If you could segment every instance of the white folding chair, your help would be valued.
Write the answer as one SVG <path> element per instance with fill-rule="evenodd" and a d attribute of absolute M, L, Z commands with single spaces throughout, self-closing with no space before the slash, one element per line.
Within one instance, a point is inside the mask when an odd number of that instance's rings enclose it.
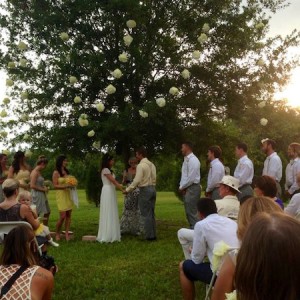
<path fill-rule="evenodd" d="M 27 222 L 23 221 L 8 221 L 6 222 L 0 222 L 0 236 L 3 240 L 5 234 L 7 235 L 12 229 L 20 225 L 24 225 L 28 226 L 31 230 L 33 230 L 31 225 Z M 34 240 L 36 244 L 38 250 L 40 255 L 42 255 L 41 246 L 39 246 L 37 241 L 35 237 Z"/>

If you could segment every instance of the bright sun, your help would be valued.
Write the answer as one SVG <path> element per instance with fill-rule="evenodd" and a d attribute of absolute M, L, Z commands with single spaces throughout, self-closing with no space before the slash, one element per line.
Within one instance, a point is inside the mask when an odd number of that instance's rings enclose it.
<path fill-rule="evenodd" d="M 286 99 L 287 99 L 287 104 L 292 107 L 300 107 L 300 67 L 296 67 L 291 73 L 291 76 L 290 81 L 288 84 L 282 91 L 275 94 L 275 100 Z"/>

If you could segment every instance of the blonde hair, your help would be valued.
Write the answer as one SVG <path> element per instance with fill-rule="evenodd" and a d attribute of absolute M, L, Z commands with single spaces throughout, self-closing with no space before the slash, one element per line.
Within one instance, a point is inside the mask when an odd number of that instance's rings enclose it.
<path fill-rule="evenodd" d="M 268 197 L 260 196 L 262 197 L 252 197 L 246 200 L 240 207 L 237 223 L 238 225 L 237 236 L 240 241 L 242 240 L 247 229 L 253 218 L 257 213 L 264 212 L 268 213 L 275 212 L 282 212 L 282 211 L 279 205 L 272 199 Z"/>
<path fill-rule="evenodd" d="M 31 193 L 28 191 L 24 191 L 26 190 L 22 191 L 18 194 L 17 199 L 18 202 L 20 202 L 20 200 L 24 200 L 24 199 L 32 201 L 31 200 Z"/>

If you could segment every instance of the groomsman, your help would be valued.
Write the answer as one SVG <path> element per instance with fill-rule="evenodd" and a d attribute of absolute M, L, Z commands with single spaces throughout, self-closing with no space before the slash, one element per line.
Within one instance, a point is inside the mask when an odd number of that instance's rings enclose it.
<path fill-rule="evenodd" d="M 248 148 L 246 144 L 244 143 L 240 143 L 236 145 L 235 152 L 236 158 L 238 158 L 238 163 L 235 169 L 234 173 L 234 177 L 238 179 L 240 183 L 240 188 L 239 186 L 240 193 L 238 194 L 238 198 L 239 200 L 243 198 L 245 196 L 253 196 L 253 190 L 252 186 L 251 186 L 254 174 L 254 169 L 252 161 L 248 158 L 247 153 Z"/>
<path fill-rule="evenodd" d="M 210 161 L 210 167 L 208 175 L 206 192 L 206 196 L 213 199 L 214 200 L 220 199 L 219 190 L 220 183 L 222 179 L 225 175 L 225 170 L 224 166 L 220 160 L 218 159 L 221 157 L 222 151 L 220 147 L 218 146 L 211 146 L 208 150 L 207 156 L 209 161 Z"/>
<path fill-rule="evenodd" d="M 300 144 L 298 143 L 292 143 L 288 146 L 288 150 L 287 152 L 290 159 L 290 163 L 287 165 L 286 170 L 286 182 L 285 186 L 286 194 L 290 197 L 294 194 L 298 192 L 299 188 L 298 184 L 297 183 L 297 174 L 300 173 Z"/>
<path fill-rule="evenodd" d="M 184 160 L 182 165 L 181 178 L 179 187 L 179 191 L 183 196 L 185 211 L 187 219 L 191 229 L 193 229 L 196 222 L 198 222 L 197 209 L 197 202 L 200 197 L 201 193 L 200 178 L 200 162 L 198 158 L 193 154 L 193 145 L 189 142 L 184 142 L 181 147 L 181 151 L 184 157 Z"/>
<path fill-rule="evenodd" d="M 282 177 L 282 162 L 280 158 L 276 152 L 275 151 L 276 145 L 275 141 L 268 138 L 261 140 L 262 146 L 262 150 L 266 155 L 267 156 L 264 162 L 264 166 L 263 170 L 262 175 L 267 175 L 275 179 L 277 187 L 277 195 L 280 199 L 282 192 L 282 190 L 280 185 L 280 181 Z"/>

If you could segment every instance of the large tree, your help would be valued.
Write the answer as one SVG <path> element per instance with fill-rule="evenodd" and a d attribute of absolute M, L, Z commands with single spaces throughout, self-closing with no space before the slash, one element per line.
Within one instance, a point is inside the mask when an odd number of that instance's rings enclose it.
<path fill-rule="evenodd" d="M 77 0 L 6 0 L 1 6 L 2 15 L 0 23 L 2 29 L 0 65 L 8 71 L 8 91 L 10 100 L 4 100 L 4 110 L 11 107 L 12 113 L 5 118 L 5 111 L 1 112 L 3 126 L 8 126 L 17 137 L 16 142 L 25 137 L 34 147 L 56 149 L 78 156 L 91 150 L 93 145 L 116 148 L 119 153 L 127 157 L 132 146 L 145 144 L 151 151 L 163 150 L 167 152 L 175 148 L 189 126 L 205 129 L 215 120 L 233 119 L 239 121 L 246 109 L 258 107 L 259 101 L 269 100 L 275 88 L 286 83 L 290 70 L 294 63 L 286 55 L 288 47 L 298 44 L 299 35 L 295 32 L 286 37 L 267 38 L 269 16 L 283 6 L 285 0 L 208 0 L 204 1 L 188 0 L 111 0 L 107 1 Z M 18 129 L 25 124 L 26 132 Z"/>

